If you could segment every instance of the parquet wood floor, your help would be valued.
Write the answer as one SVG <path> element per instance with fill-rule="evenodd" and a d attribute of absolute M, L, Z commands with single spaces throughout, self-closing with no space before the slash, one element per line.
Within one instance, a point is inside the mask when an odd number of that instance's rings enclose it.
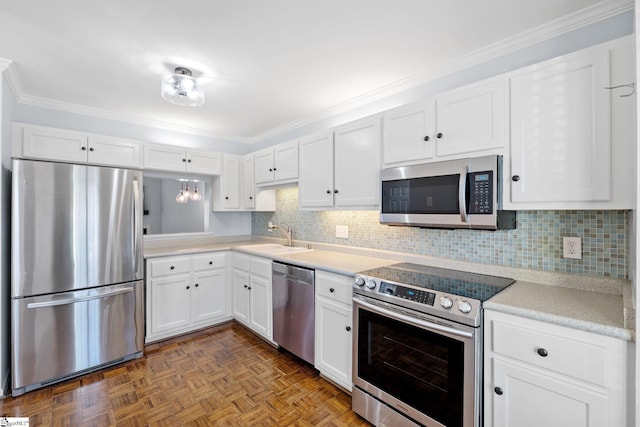
<path fill-rule="evenodd" d="M 237 426 L 370 426 L 367 422 L 351 411 L 351 399 L 349 395 L 320 377 L 314 369 L 286 352 L 275 349 L 236 323 L 228 323 L 188 335 L 146 346 L 145 354 L 142 358 L 27 393 L 15 398 L 0 399 L 0 416 L 29 417 L 30 426 Z"/>

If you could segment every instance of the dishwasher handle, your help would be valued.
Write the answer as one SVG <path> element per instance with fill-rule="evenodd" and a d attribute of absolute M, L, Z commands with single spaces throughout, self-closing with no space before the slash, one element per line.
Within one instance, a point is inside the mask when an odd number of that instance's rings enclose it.
<path fill-rule="evenodd" d="M 306 284 L 310 284 L 314 283 L 315 275 L 315 270 L 276 262 L 272 262 L 272 277 L 274 278 L 278 277 L 286 280 L 290 280 L 295 281 Z"/>

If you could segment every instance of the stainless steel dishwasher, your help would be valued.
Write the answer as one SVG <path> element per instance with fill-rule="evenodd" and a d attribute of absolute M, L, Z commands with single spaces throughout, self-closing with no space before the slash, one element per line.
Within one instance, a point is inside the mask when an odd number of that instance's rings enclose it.
<path fill-rule="evenodd" d="M 273 339 L 280 346 L 313 365 L 314 362 L 314 316 L 315 270 L 274 262 L 272 266 L 273 325 Z"/>

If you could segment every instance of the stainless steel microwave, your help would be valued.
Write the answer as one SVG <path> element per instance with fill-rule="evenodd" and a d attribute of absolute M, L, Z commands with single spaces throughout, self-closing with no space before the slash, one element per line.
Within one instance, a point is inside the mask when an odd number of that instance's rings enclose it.
<path fill-rule="evenodd" d="M 516 211 L 502 211 L 502 155 L 487 156 L 390 168 L 381 172 L 382 198 L 380 220 L 381 224 L 413 226 L 431 228 L 460 228 L 493 230 L 502 229 L 514 229 L 516 225 Z"/>

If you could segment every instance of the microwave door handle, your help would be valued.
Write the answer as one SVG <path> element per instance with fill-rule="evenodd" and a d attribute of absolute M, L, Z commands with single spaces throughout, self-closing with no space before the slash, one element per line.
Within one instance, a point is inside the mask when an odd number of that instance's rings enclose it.
<path fill-rule="evenodd" d="M 458 196 L 459 207 L 461 219 L 462 223 L 468 223 L 468 216 L 466 210 L 466 194 L 467 176 L 468 172 L 467 165 L 464 165 L 460 173 L 459 187 Z"/>

